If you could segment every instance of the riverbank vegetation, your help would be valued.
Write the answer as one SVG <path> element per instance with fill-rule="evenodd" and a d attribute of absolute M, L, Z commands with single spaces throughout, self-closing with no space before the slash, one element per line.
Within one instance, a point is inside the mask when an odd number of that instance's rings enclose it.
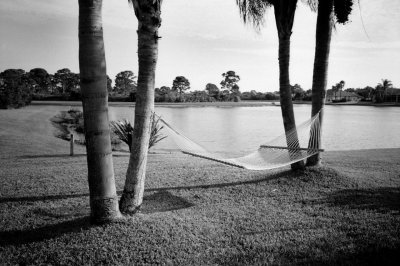
<path fill-rule="evenodd" d="M 59 70 L 53 74 L 49 73 L 44 68 L 35 68 L 27 72 L 21 69 L 9 69 L 0 73 L 0 108 L 9 108 L 22 107 L 28 104 L 33 100 L 46 101 L 81 101 L 81 94 L 79 80 L 79 74 L 73 72 L 66 68 Z M 172 81 L 170 86 L 163 86 L 155 89 L 154 101 L 159 103 L 190 102 L 208 102 L 253 101 L 279 101 L 279 92 L 260 92 L 256 90 L 241 91 L 238 84 L 240 77 L 233 71 L 228 71 L 222 74 L 221 88 L 211 83 L 206 84 L 204 90 L 190 88 L 190 80 L 185 77 L 179 76 Z M 337 103 L 342 102 L 385 103 L 400 103 L 400 89 L 394 87 L 390 80 L 383 79 L 375 86 L 368 86 L 364 88 L 345 88 L 345 81 L 340 81 L 327 91 L 327 102 Z M 114 80 L 107 76 L 108 99 L 112 102 L 136 102 L 137 78 L 133 71 L 126 70 L 117 74 Z M 307 90 L 297 83 L 291 86 L 292 100 L 299 102 L 311 102 L 311 89 Z"/>

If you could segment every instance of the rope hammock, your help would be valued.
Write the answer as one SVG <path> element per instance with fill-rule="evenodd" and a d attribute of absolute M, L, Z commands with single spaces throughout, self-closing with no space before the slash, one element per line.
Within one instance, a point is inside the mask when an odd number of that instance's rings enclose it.
<path fill-rule="evenodd" d="M 321 133 L 320 120 L 320 116 L 318 112 L 315 116 L 299 125 L 291 130 L 260 146 L 259 149 L 245 156 L 234 158 L 223 158 L 219 155 L 208 151 L 203 147 L 196 143 L 174 128 L 159 116 L 160 121 L 164 124 L 169 136 L 172 138 L 182 153 L 209 160 L 232 166 L 250 170 L 268 170 L 286 166 L 305 159 L 322 151 L 318 146 L 318 142 Z"/>

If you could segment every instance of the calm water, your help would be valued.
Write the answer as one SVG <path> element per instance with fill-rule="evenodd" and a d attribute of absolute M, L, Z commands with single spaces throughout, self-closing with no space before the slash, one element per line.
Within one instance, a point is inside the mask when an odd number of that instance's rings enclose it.
<path fill-rule="evenodd" d="M 160 115 L 175 128 L 179 130 L 191 139 L 202 145 L 211 151 L 239 155 L 257 149 L 259 145 L 267 142 L 283 133 L 283 127 L 280 106 L 265 106 L 263 107 L 156 107 L 156 113 Z M 327 150 L 347 150 L 381 148 L 400 148 L 400 108 L 394 107 L 388 107 L 382 108 L 362 106 L 326 106 L 323 131 L 323 147 Z M 110 120 L 126 119 L 132 120 L 134 109 L 130 107 L 110 107 Z M 296 124 L 298 124 L 310 118 L 311 105 L 295 105 Z M 177 149 L 171 140 L 165 140 L 158 144 L 157 149 Z"/>

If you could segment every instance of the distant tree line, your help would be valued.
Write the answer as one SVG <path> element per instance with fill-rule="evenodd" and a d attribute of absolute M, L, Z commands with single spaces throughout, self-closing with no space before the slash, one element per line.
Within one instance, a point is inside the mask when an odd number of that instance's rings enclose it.
<path fill-rule="evenodd" d="M 333 85 L 331 89 L 326 92 L 334 97 L 333 98 L 332 102 L 346 102 L 352 96 L 358 96 L 360 101 L 367 101 L 375 103 L 394 102 L 400 102 L 400 89 L 394 88 L 391 81 L 387 79 L 382 79 L 382 82 L 377 84 L 375 87 L 367 86 L 363 88 L 349 88 L 345 89 L 345 81 L 341 81 Z"/>
<path fill-rule="evenodd" d="M 25 106 L 33 100 L 53 100 L 72 101 L 81 100 L 80 75 L 67 68 L 60 69 L 53 74 L 49 73 L 43 68 L 35 68 L 27 72 L 21 69 L 8 69 L 0 73 L 0 108 L 12 108 Z M 136 77 L 132 71 L 127 70 L 121 72 L 116 75 L 113 87 L 111 78 L 107 75 L 107 87 L 110 101 L 134 101 L 136 97 L 136 87 L 137 89 Z"/>
<path fill-rule="evenodd" d="M 53 74 L 49 73 L 43 68 L 35 68 L 27 72 L 21 69 L 8 69 L 0 73 L 0 108 L 17 108 L 27 105 L 33 100 L 51 100 L 74 101 L 81 100 L 80 76 L 67 68 L 60 69 Z M 230 70 L 222 74 L 222 80 L 219 87 L 212 83 L 206 83 L 204 90 L 189 91 L 191 82 L 184 76 L 177 76 L 172 82 L 172 86 L 163 86 L 155 89 L 155 102 L 210 102 L 250 100 L 254 101 L 279 100 L 279 92 L 259 92 L 255 90 L 241 92 L 238 83 L 240 78 L 235 71 Z M 392 81 L 384 79 L 374 87 L 368 86 L 361 88 L 345 88 L 345 81 L 340 81 L 327 91 L 328 96 L 333 94 L 336 102 L 346 102 L 343 91 L 360 96 L 360 100 L 378 103 L 399 101 L 400 89 L 393 88 Z M 113 82 L 111 78 L 107 76 L 108 101 L 123 101 L 132 102 L 136 101 L 137 76 L 130 70 L 118 72 Z M 299 84 L 291 85 L 292 101 L 311 101 L 311 89 L 305 91 Z"/>

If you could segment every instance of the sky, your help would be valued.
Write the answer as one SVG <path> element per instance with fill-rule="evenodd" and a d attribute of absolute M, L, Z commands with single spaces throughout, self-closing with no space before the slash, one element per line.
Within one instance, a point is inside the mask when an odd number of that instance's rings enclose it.
<path fill-rule="evenodd" d="M 162 24 L 160 30 L 159 55 L 156 76 L 156 87 L 171 86 L 175 76 L 184 76 L 190 80 L 192 90 L 204 90 L 207 83 L 213 83 L 219 86 L 224 72 L 234 70 L 241 78 L 239 85 L 241 91 L 277 91 L 279 87 L 278 58 L 278 41 L 272 8 L 267 12 L 265 26 L 257 33 L 252 26 L 243 24 L 234 0 L 164 0 L 162 8 Z M 62 68 L 68 68 L 77 73 L 79 72 L 78 57 L 78 0 L 0 0 L 0 71 L 10 68 L 21 68 L 27 71 L 37 67 L 45 68 L 50 74 Z M 351 22 L 343 26 L 337 25 L 332 37 L 328 82 L 328 88 L 342 80 L 346 82 L 345 88 L 353 88 L 377 85 L 383 79 L 390 79 L 395 87 L 400 87 L 400 6 L 400 0 L 361 0 L 354 7 L 351 17 Z M 133 11 L 125 0 L 103 0 L 103 23 L 108 75 L 113 79 L 118 72 L 128 70 L 138 73 L 137 52 L 137 21 Z M 299 84 L 306 90 L 311 88 L 315 41 L 316 15 L 303 2 L 299 1 L 294 23 L 291 46 L 290 80 L 292 84 Z"/>

